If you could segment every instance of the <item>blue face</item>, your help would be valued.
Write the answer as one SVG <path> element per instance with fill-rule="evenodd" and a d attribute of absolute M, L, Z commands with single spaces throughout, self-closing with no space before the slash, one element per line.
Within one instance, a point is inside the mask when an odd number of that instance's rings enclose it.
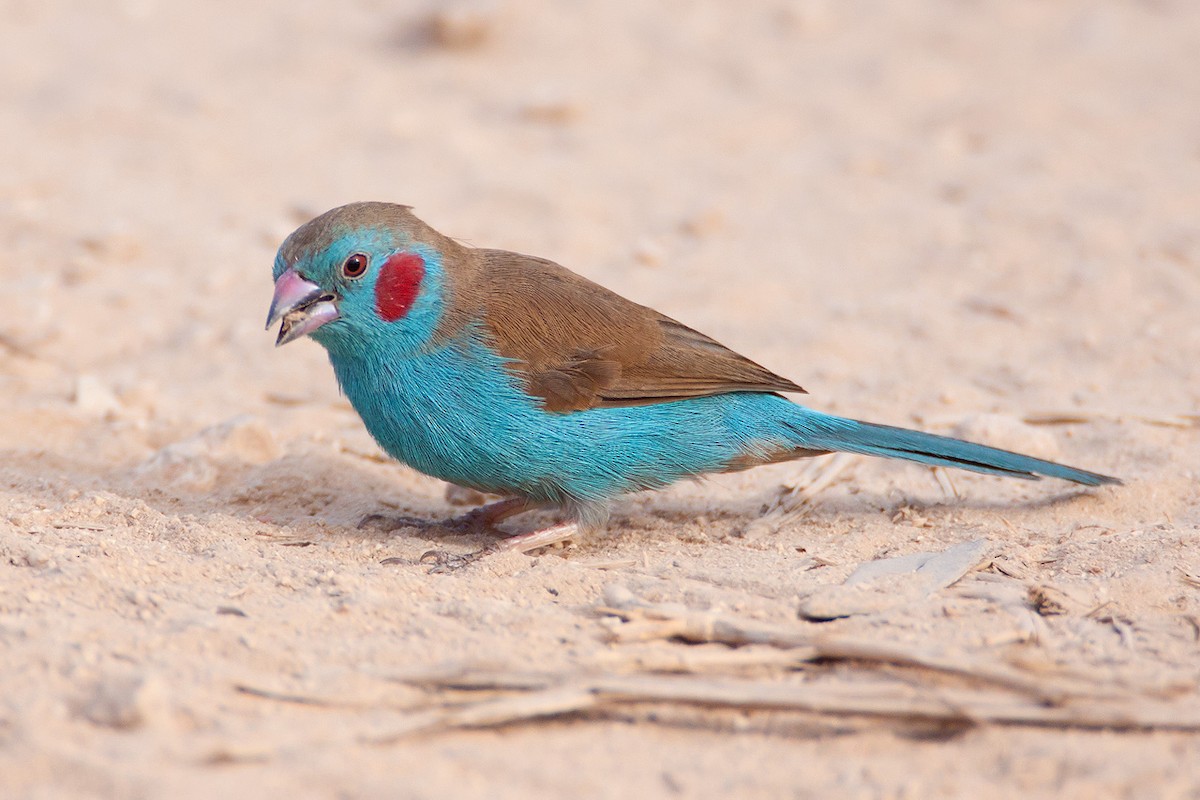
<path fill-rule="evenodd" d="M 343 232 L 321 249 L 297 249 L 294 245 L 295 233 L 281 246 L 272 269 L 276 284 L 276 302 L 291 306 L 297 326 L 335 355 L 361 355 L 381 346 L 394 353 L 415 352 L 431 340 L 443 309 L 444 272 L 441 255 L 435 249 L 383 228 L 358 228 Z M 310 290 L 302 302 L 281 295 L 285 284 L 298 282 Z"/>

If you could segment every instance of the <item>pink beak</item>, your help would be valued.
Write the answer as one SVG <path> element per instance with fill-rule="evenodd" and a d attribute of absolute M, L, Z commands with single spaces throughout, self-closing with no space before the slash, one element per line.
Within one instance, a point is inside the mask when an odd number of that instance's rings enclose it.
<path fill-rule="evenodd" d="M 309 334 L 321 326 L 340 318 L 336 295 L 322 290 L 318 285 L 302 278 L 295 269 L 289 268 L 275 281 L 274 294 L 269 311 L 266 326 L 268 330 L 276 321 L 283 319 L 276 342 L 277 347 Z"/>

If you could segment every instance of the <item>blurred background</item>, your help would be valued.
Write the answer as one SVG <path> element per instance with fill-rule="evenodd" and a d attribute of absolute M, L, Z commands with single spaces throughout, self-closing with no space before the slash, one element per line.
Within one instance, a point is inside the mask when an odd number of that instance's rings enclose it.
<path fill-rule="evenodd" d="M 0 183 L 0 262 L 9 298 L 0 325 L 6 415 L 68 403 L 82 374 L 117 420 L 209 419 L 263 407 L 268 392 L 332 401 L 336 393 L 318 347 L 307 342 L 276 353 L 262 329 L 273 250 L 295 225 L 336 204 L 368 198 L 406 203 L 442 231 L 471 243 L 545 255 L 699 328 L 804 384 L 817 407 L 887 416 L 949 400 L 971 407 L 1080 405 L 1121 412 L 1133 386 L 1139 409 L 1173 414 L 1196 405 L 1197 326 L 1178 324 L 1195 309 L 1200 251 L 1200 72 L 1194 69 L 1200 13 L 1188 2 L 747 2 L 347 2 L 175 4 L 145 0 L 95 4 L 13 1 L 3 4 L 0 130 L 6 153 Z M 2 440 L 23 442 L 29 426 L 6 423 Z"/>

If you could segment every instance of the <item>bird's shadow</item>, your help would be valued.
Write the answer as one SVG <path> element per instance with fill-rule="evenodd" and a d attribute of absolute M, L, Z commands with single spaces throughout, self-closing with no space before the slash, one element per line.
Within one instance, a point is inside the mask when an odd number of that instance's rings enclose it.
<path fill-rule="evenodd" d="M 260 464 L 226 463 L 216 465 L 211 480 L 194 484 L 124 466 L 85 465 L 72 458 L 42 455 L 34 459 L 7 458 L 6 470 L 19 472 L 25 493 L 45 508 L 63 506 L 64 486 L 136 500 L 167 517 L 190 517 L 219 526 L 221 519 L 237 518 L 260 532 L 293 533 L 300 539 L 307 535 L 377 540 L 412 537 L 438 545 L 482 545 L 504 536 L 530 531 L 557 522 L 562 516 L 551 510 L 532 511 L 503 522 L 503 529 L 471 527 L 452 521 L 473 507 L 450 505 L 445 498 L 445 484 L 394 464 L 345 453 L 321 452 L 285 456 Z M 1093 490 L 1069 488 L 1029 498 L 998 498 L 971 490 L 958 496 L 932 499 L 920 492 L 831 492 L 816 499 L 803 518 L 811 523 L 852 522 L 894 515 L 903 508 L 938 514 L 957 511 L 1011 513 L 1063 507 L 1097 495 Z M 732 529 L 760 517 L 772 498 L 771 493 L 760 490 L 700 504 L 695 498 L 648 493 L 617 501 L 609 527 L 611 533 L 654 527 L 653 519 L 683 522 L 702 517 L 719 527 Z M 370 518 L 374 515 L 386 518 L 382 524 Z"/>
<path fill-rule="evenodd" d="M 957 494 L 934 496 L 919 481 L 900 483 L 883 492 L 857 489 L 826 491 L 805 505 L 801 523 L 821 524 L 862 522 L 883 517 L 891 519 L 904 510 L 936 515 L 963 514 L 1025 514 L 1103 500 L 1107 493 L 1103 488 L 1082 487 L 1051 480 L 1028 482 L 1038 493 L 1032 496 L 999 496 L 987 486 L 993 480 L 1002 486 L 1005 479 L 982 477 L 965 486 Z M 629 516 L 647 515 L 682 522 L 700 515 L 711 522 L 735 527 L 780 510 L 777 490 L 760 489 L 724 497 L 716 504 L 711 500 L 700 502 L 694 497 L 673 496 L 671 492 L 649 493 Z"/>

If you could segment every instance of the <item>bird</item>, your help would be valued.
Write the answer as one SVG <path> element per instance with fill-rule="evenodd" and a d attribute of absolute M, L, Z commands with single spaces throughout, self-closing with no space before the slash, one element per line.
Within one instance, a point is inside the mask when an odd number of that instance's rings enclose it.
<path fill-rule="evenodd" d="M 424 224 L 407 205 L 360 201 L 337 207 L 298 227 L 279 247 L 273 266 L 274 289 L 266 329 L 280 323 L 276 347 L 309 336 L 325 348 L 337 382 L 375 441 L 391 457 L 427 475 L 503 498 L 468 514 L 460 522 L 495 532 L 497 523 L 535 508 L 558 508 L 565 520 L 532 532 L 508 536 L 489 548 L 458 558 L 459 566 L 495 550 L 529 551 L 605 528 L 612 500 L 627 493 L 659 489 L 683 479 L 838 452 L 877 456 L 1029 480 L 1050 477 L 1090 487 L 1122 483 L 1117 478 L 955 438 L 845 418 L 814 410 L 784 397 L 806 390 L 702 333 L 543 258 L 465 245 Z"/>

